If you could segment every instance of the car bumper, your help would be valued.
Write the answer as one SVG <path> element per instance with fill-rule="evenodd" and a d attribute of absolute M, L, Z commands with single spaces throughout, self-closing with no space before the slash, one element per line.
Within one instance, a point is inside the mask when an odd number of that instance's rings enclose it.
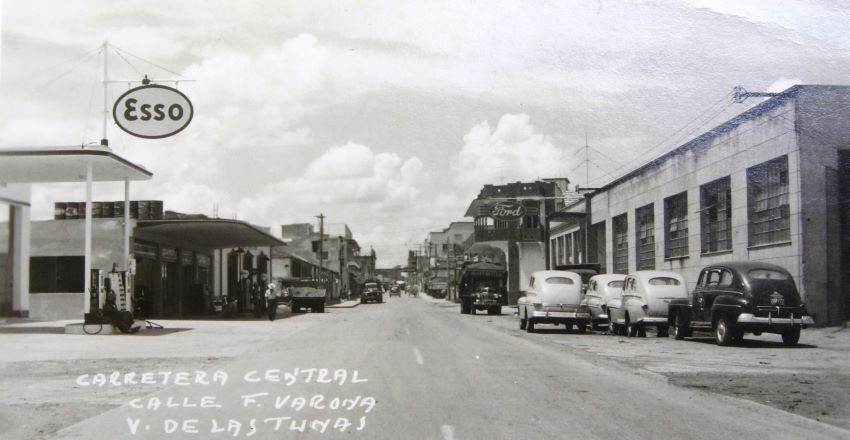
<path fill-rule="evenodd" d="M 798 325 L 804 327 L 810 326 L 815 324 L 813 318 L 809 316 L 794 317 L 786 318 L 775 318 L 770 316 L 766 317 L 757 317 L 752 314 L 745 314 L 747 313 L 738 315 L 737 322 L 750 327 L 763 327 L 786 326 L 793 326 Z"/>
<path fill-rule="evenodd" d="M 668 322 L 668 318 L 666 317 L 645 317 L 638 319 L 637 322 L 650 325 L 667 324 Z"/>
<path fill-rule="evenodd" d="M 531 316 L 537 322 L 573 322 L 590 321 L 590 314 L 586 312 L 570 312 L 548 311 L 534 311 Z"/>

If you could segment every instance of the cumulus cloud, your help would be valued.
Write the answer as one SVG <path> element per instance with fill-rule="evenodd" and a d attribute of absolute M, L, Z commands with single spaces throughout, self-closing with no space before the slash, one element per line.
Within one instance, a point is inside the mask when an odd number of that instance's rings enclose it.
<path fill-rule="evenodd" d="M 394 153 L 375 152 L 368 146 L 350 142 L 344 145 L 331 147 L 307 166 L 301 175 L 273 182 L 253 195 L 249 195 L 241 200 L 238 210 L 240 215 L 261 222 L 278 222 L 283 209 L 308 217 L 321 210 L 328 210 L 337 215 L 337 219 L 378 218 L 391 216 L 416 204 L 421 192 L 420 183 L 428 181 L 421 161 L 415 157 L 404 159 Z"/>
<path fill-rule="evenodd" d="M 529 114 L 504 114 L 494 128 L 487 120 L 482 122 L 471 129 L 463 138 L 464 144 L 461 150 L 458 168 L 455 179 L 456 186 L 463 189 L 477 191 L 485 184 L 506 181 L 524 181 L 548 177 L 571 159 L 564 157 L 564 151 L 553 144 L 551 136 L 541 133 L 531 124 Z"/>

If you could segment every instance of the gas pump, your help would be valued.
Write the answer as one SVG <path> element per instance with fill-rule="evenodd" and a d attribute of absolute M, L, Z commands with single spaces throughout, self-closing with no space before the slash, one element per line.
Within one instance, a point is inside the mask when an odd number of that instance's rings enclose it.
<path fill-rule="evenodd" d="M 116 309 L 120 311 L 127 311 L 132 313 L 133 301 L 132 295 L 130 291 L 132 284 L 132 275 L 126 271 L 117 271 L 114 266 L 112 271 L 106 273 L 101 269 L 91 269 L 90 273 L 91 285 L 89 294 L 90 296 L 90 304 L 89 309 L 84 315 L 84 320 L 86 324 L 100 324 L 105 323 L 102 311 L 107 298 L 107 294 L 111 291 L 115 293 L 116 303 Z"/>
<path fill-rule="evenodd" d="M 113 266 L 113 270 L 108 273 L 105 279 L 107 292 L 110 290 L 116 293 L 116 308 L 120 311 L 128 311 L 133 312 L 133 299 L 130 286 L 132 286 L 132 275 L 127 271 L 118 271 Z"/>
<path fill-rule="evenodd" d="M 91 282 L 90 283 L 90 290 L 88 293 L 90 297 L 89 306 L 89 310 L 85 311 L 84 318 L 84 322 L 87 324 L 97 324 L 102 323 L 103 319 L 101 311 L 105 301 L 106 293 L 104 282 L 103 270 L 97 269 L 91 269 L 89 274 Z"/>

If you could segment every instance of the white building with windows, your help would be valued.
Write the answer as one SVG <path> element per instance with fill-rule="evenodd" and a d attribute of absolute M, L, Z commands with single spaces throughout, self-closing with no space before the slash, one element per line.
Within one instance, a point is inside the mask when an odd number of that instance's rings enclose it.
<path fill-rule="evenodd" d="M 836 325 L 850 318 L 850 200 L 850 86 L 819 86 L 799 85 L 789 89 L 599 189 L 573 207 L 586 215 L 575 223 L 583 233 L 587 262 L 601 264 L 607 273 L 625 273 L 645 269 L 672 270 L 681 273 L 693 288 L 700 268 L 714 263 L 733 260 L 765 261 L 786 267 L 794 276 L 808 308 L 819 325 Z"/>

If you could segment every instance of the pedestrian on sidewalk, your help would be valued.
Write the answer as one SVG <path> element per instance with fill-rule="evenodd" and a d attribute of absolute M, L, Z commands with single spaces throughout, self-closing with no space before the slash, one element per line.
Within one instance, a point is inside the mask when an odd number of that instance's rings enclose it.
<path fill-rule="evenodd" d="M 254 316 L 258 318 L 265 312 L 265 299 L 264 294 L 269 284 L 266 273 L 259 273 L 259 279 L 252 293 L 253 311 Z"/>
<path fill-rule="evenodd" d="M 268 316 L 269 320 L 273 322 L 275 318 L 278 304 L 278 300 L 280 299 L 280 295 L 275 284 L 271 282 L 265 292 L 265 297 L 266 305 L 268 312 Z"/>

